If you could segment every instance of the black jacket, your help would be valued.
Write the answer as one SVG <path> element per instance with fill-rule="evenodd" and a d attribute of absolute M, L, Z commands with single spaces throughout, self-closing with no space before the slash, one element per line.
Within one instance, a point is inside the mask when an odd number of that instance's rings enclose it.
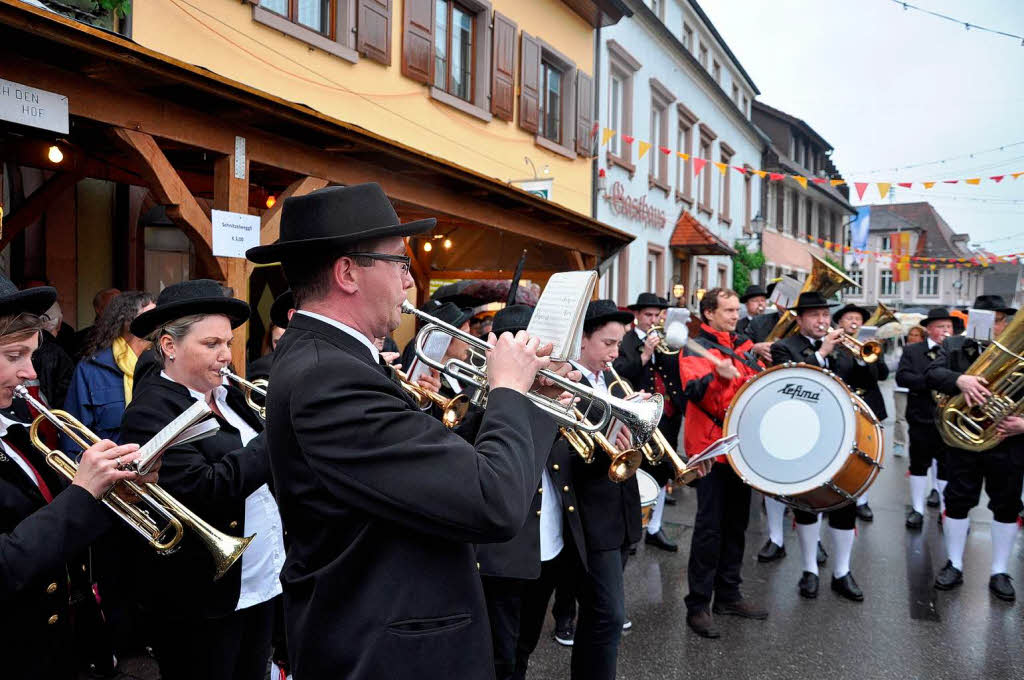
<path fill-rule="evenodd" d="M 247 380 L 265 379 L 269 378 L 271 368 L 273 364 L 274 356 L 274 352 L 270 352 L 249 363 L 246 374 Z"/>
<path fill-rule="evenodd" d="M 644 365 L 640 355 L 644 344 L 633 330 L 629 330 L 620 343 L 619 354 L 613 365 L 619 376 L 627 380 L 635 391 L 645 390 L 649 393 L 655 393 L 655 372 L 659 375 L 665 388 L 664 397 L 673 404 L 670 408 L 673 416 L 680 415 L 685 412 L 686 405 L 679 376 L 677 355 L 663 355 L 656 351 L 652 353 L 652 358 Z M 614 396 L 623 396 L 617 389 Z"/>
<path fill-rule="evenodd" d="M 379 678 L 420 680 L 425 677 L 493 678 L 491 637 L 473 543 L 511 540 L 522 527 L 555 434 L 554 422 L 534 409 L 523 395 L 502 388 L 491 392 L 474 448 L 421 410 L 360 341 L 331 325 L 297 312 L 277 347 L 268 396 L 267 435 L 278 500 L 290 544 L 283 574 L 286 631 L 293 674 L 302 680 Z"/>
<path fill-rule="evenodd" d="M 29 442 L 26 428 L 11 426 L 6 439 L 30 461 L 55 497 L 48 505 L 36 485 L 10 456 L 0 453 L 0 608 L 5 623 L 0 645 L 4 677 L 19 680 L 65 680 L 76 677 L 72 619 L 69 602 L 73 599 L 85 606 L 96 606 L 85 579 L 84 550 L 114 525 L 115 516 L 81 487 L 67 485 L 63 478 L 51 469 Z"/>
<path fill-rule="evenodd" d="M 929 349 L 927 340 L 905 345 L 896 374 L 896 384 L 908 389 L 906 416 L 908 423 L 919 425 L 932 425 L 935 421 L 935 411 L 936 405 L 926 381 L 926 373 L 929 365 L 938 357 L 940 346 Z"/>
<path fill-rule="evenodd" d="M 41 392 L 46 396 L 47 401 L 52 408 L 61 408 L 65 401 L 75 368 L 75 364 L 54 338 L 47 332 L 42 332 L 40 345 L 32 357 L 32 362 L 37 375 Z"/>
<path fill-rule="evenodd" d="M 618 549 L 635 543 L 641 539 L 641 520 L 638 481 L 633 477 L 621 483 L 612 482 L 608 477 L 609 459 L 602 451 L 596 450 L 591 463 L 585 463 L 579 455 L 572 455 L 572 473 L 587 550 L 592 551 Z M 610 372 L 605 372 L 606 385 L 613 381 Z M 584 375 L 581 383 L 591 386 Z"/>
<path fill-rule="evenodd" d="M 780 317 L 780 312 L 775 311 L 758 315 L 755 317 L 747 319 L 747 323 L 743 326 L 742 331 L 738 323 L 736 332 L 746 336 L 755 343 L 764 342 L 771 331 L 777 323 Z"/>
<path fill-rule="evenodd" d="M 788 362 L 799 363 L 806 363 L 820 367 L 814 355 L 815 351 L 812 344 L 803 336 L 799 334 L 794 334 L 773 343 L 771 347 L 772 364 L 777 365 Z M 827 361 L 831 357 L 825 357 Z"/>
<path fill-rule="evenodd" d="M 962 335 L 947 337 L 942 344 L 935 358 L 928 366 L 925 373 L 926 384 L 927 388 L 952 396 L 960 393 L 960 389 L 956 383 L 958 377 L 968 369 L 980 355 L 982 350 L 978 343 L 973 339 Z"/>
<path fill-rule="evenodd" d="M 245 536 L 245 499 L 270 479 L 269 462 L 262 435 L 255 438 L 243 449 L 238 431 L 218 416 L 220 430 L 217 434 L 189 445 L 173 447 L 163 454 L 158 484 L 176 499 L 218 530 L 233 536 Z M 209 551 L 196 539 L 194 531 L 186 529 L 181 549 L 169 556 L 156 555 L 149 547 L 143 548 L 147 581 L 138 585 L 145 605 L 163 613 L 215 616 L 223 616 L 235 611 L 240 591 L 241 567 L 239 560 L 219 581 L 213 581 L 214 567 Z M 126 410 L 121 429 L 122 441 L 144 444 L 196 401 L 187 388 L 156 374 L 143 392 L 135 396 Z M 228 387 L 227 404 L 257 432 L 261 432 L 262 424 L 245 402 L 240 391 L 232 385 Z"/>

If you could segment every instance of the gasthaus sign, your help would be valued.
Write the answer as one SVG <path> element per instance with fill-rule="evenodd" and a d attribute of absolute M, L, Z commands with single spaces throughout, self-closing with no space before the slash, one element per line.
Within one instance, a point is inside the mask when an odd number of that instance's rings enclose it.
<path fill-rule="evenodd" d="M 43 90 L 0 78 L 0 120 L 43 129 L 58 133 L 67 134 L 69 130 L 69 114 L 68 97 L 59 94 Z"/>

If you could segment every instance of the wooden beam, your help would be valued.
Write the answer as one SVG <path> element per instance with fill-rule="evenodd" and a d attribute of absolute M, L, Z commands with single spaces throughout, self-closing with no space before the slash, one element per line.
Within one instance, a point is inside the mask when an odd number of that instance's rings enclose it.
<path fill-rule="evenodd" d="M 196 246 L 196 256 L 206 274 L 218 280 L 225 280 L 226 275 L 217 259 L 212 256 L 212 226 L 210 220 L 151 135 L 124 128 L 114 128 L 113 132 L 135 159 L 140 174 L 156 197 L 157 201 L 166 206 L 167 216 L 186 233 Z"/>
<path fill-rule="evenodd" d="M 38 220 L 55 201 L 68 190 L 75 186 L 82 176 L 76 173 L 62 172 L 54 175 L 29 196 L 16 212 L 5 214 L 3 221 L 2 235 L 0 235 L 0 250 L 6 248 L 19 233 Z"/>
<path fill-rule="evenodd" d="M 286 198 L 304 195 L 323 188 L 327 186 L 328 181 L 318 177 L 306 176 L 297 180 L 287 187 L 277 198 L 275 205 L 263 213 L 260 235 L 260 245 L 270 244 L 279 238 L 281 212 Z"/>
<path fill-rule="evenodd" d="M 576 270 L 583 270 L 585 269 L 583 256 L 576 250 L 567 251 L 570 265 L 572 267 Z"/>
<path fill-rule="evenodd" d="M 219 157 L 214 161 L 214 209 L 246 214 L 248 213 L 249 185 L 249 164 L 247 156 L 243 162 L 243 178 L 238 178 L 235 173 L 235 158 L 233 154 Z M 249 301 L 249 264 L 245 259 L 237 258 L 217 257 L 225 276 L 224 283 L 233 289 L 235 298 Z M 249 323 L 244 323 L 235 329 L 232 347 L 232 361 L 236 373 L 244 378 L 246 371 L 246 353 Z"/>

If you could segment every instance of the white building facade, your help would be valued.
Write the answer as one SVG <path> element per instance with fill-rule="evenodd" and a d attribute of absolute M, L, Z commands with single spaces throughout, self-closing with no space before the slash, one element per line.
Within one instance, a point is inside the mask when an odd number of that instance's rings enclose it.
<path fill-rule="evenodd" d="M 636 236 L 636 240 L 602 265 L 600 294 L 622 305 L 631 304 L 640 292 L 650 291 L 676 302 L 672 288 L 682 283 L 684 294 L 677 302 L 693 307 L 704 289 L 732 285 L 732 248 L 738 239 L 751 238 L 760 197 L 761 180 L 750 173 L 741 173 L 735 168 L 758 169 L 767 138 L 750 123 L 751 105 L 758 90 L 695 1 L 688 0 L 624 0 L 634 15 L 600 32 L 598 96 L 599 126 L 616 132 L 598 151 L 599 178 L 596 219 Z M 710 161 L 698 172 L 699 162 L 681 159 L 679 152 Z M 640 159 L 641 142 L 652 145 Z M 714 163 L 726 164 L 724 175 Z"/>

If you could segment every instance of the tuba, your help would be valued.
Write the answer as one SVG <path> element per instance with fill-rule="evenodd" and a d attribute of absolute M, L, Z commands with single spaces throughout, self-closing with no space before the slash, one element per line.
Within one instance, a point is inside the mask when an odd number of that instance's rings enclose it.
<path fill-rule="evenodd" d="M 811 254 L 813 262 L 811 274 L 807 277 L 800 293 L 818 291 L 827 299 L 845 287 L 860 287 L 845 274 L 823 259 Z M 796 315 L 787 309 L 781 311 L 779 320 L 766 338 L 764 342 L 774 342 L 795 333 L 797 329 Z"/>
<path fill-rule="evenodd" d="M 1000 441 L 995 429 L 1004 418 L 1024 414 L 1024 314 L 1018 313 L 999 336 L 991 343 L 964 373 L 984 378 L 991 393 L 983 404 L 968 407 L 963 394 L 952 395 L 943 401 L 937 409 L 937 424 L 942 438 L 948 445 L 974 452 L 987 451 Z"/>
<path fill-rule="evenodd" d="M 881 302 L 878 302 L 874 311 L 867 321 L 862 326 L 872 326 L 878 328 L 898 320 L 894 313 L 885 305 Z"/>

